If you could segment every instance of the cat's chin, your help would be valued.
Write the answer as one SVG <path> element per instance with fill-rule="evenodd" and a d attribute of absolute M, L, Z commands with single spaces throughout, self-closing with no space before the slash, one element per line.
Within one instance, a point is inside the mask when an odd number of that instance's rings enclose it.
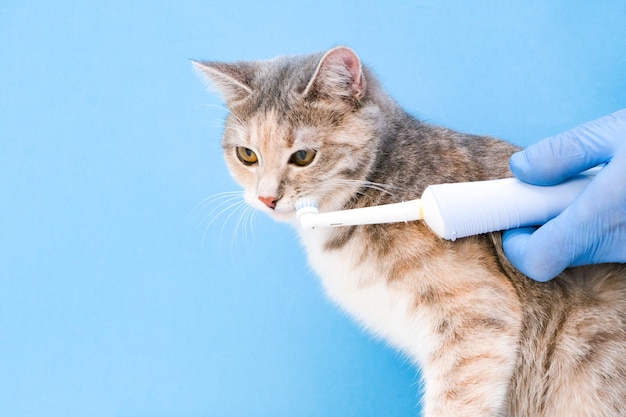
<path fill-rule="evenodd" d="M 269 214 L 272 219 L 279 222 L 288 223 L 293 222 L 295 219 L 295 210 L 284 211 L 280 210 L 275 210 L 269 213 Z"/>

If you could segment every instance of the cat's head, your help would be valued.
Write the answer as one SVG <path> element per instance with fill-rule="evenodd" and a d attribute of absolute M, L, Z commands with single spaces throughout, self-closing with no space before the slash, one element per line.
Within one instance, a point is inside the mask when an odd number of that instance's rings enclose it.
<path fill-rule="evenodd" d="M 294 203 L 302 196 L 317 201 L 320 211 L 339 210 L 364 184 L 375 157 L 379 108 L 373 98 L 378 88 L 376 82 L 362 66 L 359 58 L 350 48 L 338 47 L 324 53 L 292 57 L 281 57 L 266 61 L 225 63 L 219 62 L 194 62 L 195 66 L 222 95 L 230 111 L 226 119 L 222 143 L 227 164 L 233 177 L 244 189 L 247 202 L 278 220 L 289 221 L 295 217 Z"/>

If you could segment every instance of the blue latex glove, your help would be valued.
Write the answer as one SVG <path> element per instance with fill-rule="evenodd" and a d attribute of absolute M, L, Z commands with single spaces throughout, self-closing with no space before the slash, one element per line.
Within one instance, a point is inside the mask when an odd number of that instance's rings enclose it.
<path fill-rule="evenodd" d="M 504 251 L 513 265 L 526 275 L 538 281 L 549 281 L 569 266 L 613 262 L 626 263 L 626 108 L 553 137 L 547 138 L 511 156 L 511 169 L 514 175 L 524 182 L 539 185 L 554 185 L 573 175 L 603 163 L 608 163 L 571 204 L 558 216 L 539 228 L 523 228 L 506 231 L 503 236 Z"/>

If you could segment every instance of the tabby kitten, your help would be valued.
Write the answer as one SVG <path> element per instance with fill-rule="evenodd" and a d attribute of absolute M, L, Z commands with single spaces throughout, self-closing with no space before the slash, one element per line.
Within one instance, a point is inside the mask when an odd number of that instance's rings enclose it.
<path fill-rule="evenodd" d="M 254 62 L 195 62 L 195 66 L 222 94 L 230 110 L 225 123 L 223 149 L 230 172 L 245 190 L 246 202 L 276 219 L 294 224 L 307 251 L 309 261 L 319 275 L 329 296 L 369 329 L 406 353 L 421 368 L 424 381 L 423 408 L 424 416 L 546 416 L 626 416 L 626 267 L 610 265 L 571 268 L 549 283 L 535 283 L 514 269 L 502 254 L 500 233 L 469 237 L 452 242 L 438 238 L 421 222 L 303 230 L 295 222 L 294 202 L 303 196 L 317 201 L 321 212 L 392 203 L 418 198 L 428 184 L 492 179 L 510 176 L 508 160 L 517 147 L 497 139 L 460 133 L 423 123 L 405 112 L 389 97 L 351 48 L 337 47 L 324 53 Z"/>

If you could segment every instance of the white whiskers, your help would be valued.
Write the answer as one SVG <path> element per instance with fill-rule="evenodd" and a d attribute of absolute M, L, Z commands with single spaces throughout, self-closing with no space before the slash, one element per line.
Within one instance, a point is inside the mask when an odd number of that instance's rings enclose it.
<path fill-rule="evenodd" d="M 236 252 L 240 252 L 240 248 L 236 247 L 238 238 L 242 236 L 246 247 L 250 239 L 254 237 L 254 231 L 253 222 L 257 212 L 245 202 L 243 191 L 228 191 L 214 194 L 204 199 L 194 208 L 190 214 L 191 219 L 202 229 L 202 243 L 206 244 L 209 239 L 222 242 L 225 235 L 231 235 L 230 242 L 231 256 Z M 217 111 L 220 115 L 209 119 L 211 123 L 210 128 L 219 129 L 240 136 L 244 134 L 244 123 L 240 117 L 223 105 L 207 103 L 202 105 L 202 107 L 211 109 L 211 113 Z M 217 245 L 221 248 L 225 245 Z M 230 121 L 226 121 L 229 116 Z M 219 229 L 219 234 L 215 233 Z"/>
<path fill-rule="evenodd" d="M 191 215 L 203 229 L 202 241 L 206 242 L 208 234 L 212 230 L 216 230 L 216 222 L 222 219 L 218 240 L 222 241 L 225 233 L 232 231 L 232 235 L 230 243 L 231 252 L 235 251 L 235 245 L 238 237 L 242 234 L 247 247 L 248 239 L 254 236 L 254 232 L 253 221 L 257 211 L 247 204 L 245 200 L 243 191 L 230 191 L 215 194 L 208 197 L 199 203 L 193 211 Z"/>
<path fill-rule="evenodd" d="M 322 189 L 328 189 L 333 191 L 339 187 L 343 187 L 351 189 L 357 188 L 357 194 L 365 196 L 365 193 L 360 189 L 364 188 L 376 190 L 389 195 L 395 195 L 392 191 L 395 187 L 394 185 L 388 184 L 377 183 L 369 181 L 363 180 L 358 180 L 333 178 L 326 181 L 322 184 Z"/>

